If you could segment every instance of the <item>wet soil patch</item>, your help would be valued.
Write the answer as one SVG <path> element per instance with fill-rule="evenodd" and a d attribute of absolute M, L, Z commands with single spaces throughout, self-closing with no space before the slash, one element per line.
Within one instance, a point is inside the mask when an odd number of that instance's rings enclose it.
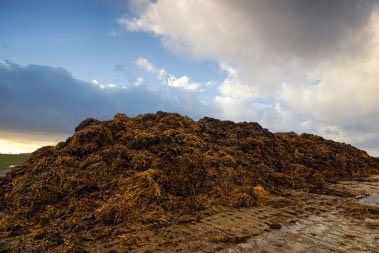
<path fill-rule="evenodd" d="M 368 195 L 364 197 L 359 200 L 359 203 L 363 204 L 368 205 L 378 206 L 379 208 L 379 194 L 372 194 Z M 379 189 L 378 190 L 379 192 Z"/>

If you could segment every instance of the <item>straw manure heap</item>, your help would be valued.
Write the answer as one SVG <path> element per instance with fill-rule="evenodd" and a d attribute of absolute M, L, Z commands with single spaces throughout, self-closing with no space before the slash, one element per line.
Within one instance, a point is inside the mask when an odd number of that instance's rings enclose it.
<path fill-rule="evenodd" d="M 350 145 L 334 142 L 311 134 L 279 133 L 272 133 L 255 123 L 237 123 L 206 118 L 196 121 L 178 114 L 159 112 L 130 118 L 124 114 L 116 114 L 112 120 L 106 121 L 87 119 L 76 128 L 73 136 L 55 146 L 42 148 L 33 153 L 27 161 L 0 180 L 0 237 L 9 237 L 34 233 L 44 228 L 60 235 L 57 244 L 61 244 L 68 235 L 86 230 L 93 230 L 98 226 L 115 226 L 119 224 L 161 224 L 174 223 L 183 215 L 191 215 L 210 208 L 225 207 L 247 207 L 256 205 L 258 197 L 256 187 L 278 195 L 283 188 L 295 188 L 312 191 L 322 191 L 325 182 L 362 175 L 370 171 L 379 169 L 379 160 Z"/>

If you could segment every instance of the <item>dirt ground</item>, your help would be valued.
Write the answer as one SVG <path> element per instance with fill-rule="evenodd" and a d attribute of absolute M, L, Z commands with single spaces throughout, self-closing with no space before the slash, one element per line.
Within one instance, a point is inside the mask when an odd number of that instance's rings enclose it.
<path fill-rule="evenodd" d="M 112 231 L 114 240 L 97 245 L 89 244 L 82 250 L 90 252 L 213 252 L 358 252 L 379 252 L 379 174 L 360 181 L 348 181 L 330 185 L 331 195 L 320 195 L 297 191 L 289 191 L 281 197 L 270 197 L 266 203 L 254 208 L 245 208 L 237 210 L 228 210 L 197 220 L 189 219 L 177 225 L 159 227 L 133 228 L 123 229 Z M 8 247 L 21 249 L 19 252 L 31 252 L 33 241 L 20 238 L 13 238 L 9 240 L 0 240 L 0 252 L 7 252 Z"/>
<path fill-rule="evenodd" d="M 379 252 L 379 175 L 360 181 L 341 182 L 329 188 L 337 190 L 334 194 L 339 196 L 318 195 L 301 192 L 288 192 L 286 196 L 272 200 L 264 206 L 223 212 L 197 221 L 148 231 L 119 231 L 119 236 L 129 242 L 132 236 L 133 245 L 116 246 L 110 247 L 97 245 L 89 249 L 94 252 L 122 252 L 126 251 L 135 252 L 270 252 Z"/>
<path fill-rule="evenodd" d="M 379 252 L 379 176 L 374 176 L 362 181 L 355 181 L 341 182 L 335 185 L 330 185 L 331 189 L 336 189 L 341 193 L 351 193 L 351 197 L 318 195 L 301 192 L 288 192 L 288 196 L 272 200 L 268 205 L 255 208 L 242 209 L 235 211 L 227 211 L 190 223 L 161 228 L 156 230 L 126 232 L 120 231 L 119 237 L 124 238 L 130 242 L 129 238 L 134 237 L 133 246 L 126 250 L 133 252 L 253 252 Z M 125 252 L 120 246 L 110 247 L 95 245 L 90 251 L 111 252 Z M 354 205 L 357 210 L 350 210 Z"/>
<path fill-rule="evenodd" d="M 131 234 L 123 234 L 120 230 L 120 238 L 133 236 L 138 246 L 127 249 L 136 252 L 147 252 L 151 251 L 158 252 L 250 252 L 379 252 L 379 176 L 374 176 L 362 181 L 342 182 L 331 187 L 339 192 L 351 193 L 351 197 L 318 195 L 301 192 L 288 192 L 288 196 L 273 200 L 268 205 L 255 208 L 241 209 L 237 211 L 227 211 L 191 223 L 162 228 L 154 231 L 136 231 Z M 103 247 L 100 251 L 105 252 L 112 250 L 122 252 L 121 247 L 107 248 Z"/>
<path fill-rule="evenodd" d="M 220 252 L 260 252 L 264 251 L 273 252 L 379 252 L 379 176 L 374 176 L 365 181 L 342 182 L 334 186 L 336 188 L 345 192 L 350 192 L 354 197 L 343 197 L 316 195 L 308 195 L 304 205 L 298 216 L 293 214 L 290 209 L 281 209 L 282 213 L 277 214 L 277 219 L 283 224 L 280 229 L 271 229 L 249 239 L 245 242 L 222 249 Z M 350 208 L 354 206 L 354 203 L 360 203 L 367 206 L 368 213 L 355 213 Z M 361 207 L 356 205 L 357 211 Z M 271 217 L 266 217 L 269 219 L 276 219 Z M 349 209 L 349 204 L 352 204 Z"/>

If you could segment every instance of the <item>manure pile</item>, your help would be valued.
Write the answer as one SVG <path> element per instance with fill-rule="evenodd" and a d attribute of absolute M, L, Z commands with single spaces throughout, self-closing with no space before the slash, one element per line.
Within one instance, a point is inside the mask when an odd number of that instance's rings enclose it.
<path fill-rule="evenodd" d="M 98 240 L 106 232 L 120 225 L 129 226 L 133 224 L 173 224 L 185 216 L 194 216 L 219 207 L 237 208 L 255 206 L 259 200 L 259 188 L 277 195 L 284 189 L 289 188 L 317 192 L 322 192 L 325 183 L 364 175 L 379 169 L 379 160 L 352 146 L 332 141 L 310 134 L 272 133 L 255 123 L 237 123 L 207 118 L 196 121 L 178 114 L 160 112 L 153 114 L 146 114 L 131 118 L 123 114 L 116 114 L 112 120 L 102 121 L 88 119 L 79 124 L 72 137 L 54 146 L 41 148 L 33 153 L 26 162 L 13 170 L 0 180 L 0 239 L 24 235 L 33 236 L 34 240 L 47 240 L 49 247 L 68 245 L 86 234 L 88 240 Z"/>

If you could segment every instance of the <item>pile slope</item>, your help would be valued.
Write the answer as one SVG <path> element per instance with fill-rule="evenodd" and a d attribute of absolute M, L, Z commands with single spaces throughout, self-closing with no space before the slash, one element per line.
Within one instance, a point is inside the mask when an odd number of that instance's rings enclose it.
<path fill-rule="evenodd" d="M 134 224 L 171 224 L 187 217 L 193 217 L 221 207 L 239 208 L 256 205 L 263 190 L 278 195 L 284 188 L 291 188 L 321 192 L 325 183 L 359 176 L 378 171 L 379 167 L 378 159 L 369 156 L 366 152 L 349 145 L 335 142 L 310 134 L 272 133 L 255 123 L 237 123 L 207 118 L 198 121 L 173 113 L 159 112 L 132 117 L 117 113 L 111 121 L 88 119 L 79 124 L 72 137 L 54 146 L 44 147 L 31 154 L 28 160 L 0 179 L 0 237 L 31 236 L 38 241 L 44 242 L 43 249 L 58 247 L 74 247 L 81 236 L 89 240 L 99 240 L 116 227 L 125 226 L 130 228 Z"/>

